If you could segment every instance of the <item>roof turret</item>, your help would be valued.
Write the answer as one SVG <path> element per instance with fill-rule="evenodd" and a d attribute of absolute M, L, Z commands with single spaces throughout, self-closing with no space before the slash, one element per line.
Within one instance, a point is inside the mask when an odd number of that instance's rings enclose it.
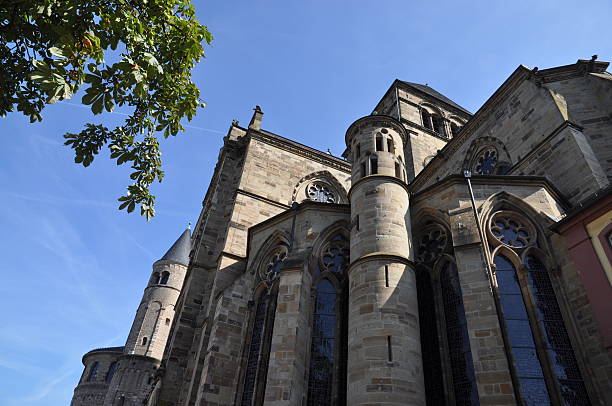
<path fill-rule="evenodd" d="M 191 248 L 191 235 L 190 230 L 188 227 L 164 255 L 160 260 L 164 260 L 171 261 L 187 266 L 189 262 L 189 255 Z"/>

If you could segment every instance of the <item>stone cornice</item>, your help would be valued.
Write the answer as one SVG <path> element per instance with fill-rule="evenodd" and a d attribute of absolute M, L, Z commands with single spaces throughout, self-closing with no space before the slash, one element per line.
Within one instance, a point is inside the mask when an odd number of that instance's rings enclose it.
<path fill-rule="evenodd" d="M 403 263 L 410 266 L 413 270 L 417 268 L 414 262 L 406 257 L 396 253 L 380 252 L 374 252 L 369 254 L 364 255 L 357 259 L 351 262 L 347 268 L 347 276 L 353 269 L 353 268 L 365 262 L 381 260 L 389 260 Z"/>
<path fill-rule="evenodd" d="M 396 119 L 390 116 L 384 115 L 368 115 L 360 118 L 353 122 L 348 128 L 345 135 L 345 142 L 348 148 L 349 144 L 350 146 L 351 139 L 354 134 L 359 126 L 366 124 L 374 125 L 378 123 L 391 126 L 395 128 L 399 133 L 402 138 L 404 145 L 407 141 L 407 135 L 405 127 Z"/>
<path fill-rule="evenodd" d="M 291 206 L 288 205 L 265 197 L 252 192 L 247 191 L 243 189 L 237 189 L 236 191 L 236 195 L 239 194 L 246 196 L 247 196 L 256 200 L 262 201 L 271 205 L 284 209 L 289 209 Z"/>
<path fill-rule="evenodd" d="M 506 186 L 510 185 L 525 186 L 537 186 L 542 187 L 547 190 L 564 209 L 568 209 L 571 206 L 561 192 L 553 185 L 549 181 L 546 177 L 536 176 L 492 175 L 472 175 L 471 179 L 472 185 L 501 185 Z M 446 177 L 432 185 L 416 193 L 411 196 L 411 201 L 416 202 L 430 197 L 436 193 L 445 190 L 450 186 L 459 184 L 466 185 L 466 179 L 463 175 L 454 174 Z"/>
<path fill-rule="evenodd" d="M 315 149 L 266 131 L 249 129 L 248 135 L 252 138 L 256 139 L 265 143 L 317 162 L 321 163 L 327 166 L 347 173 L 351 173 L 351 164 L 348 162 L 324 152 Z"/>

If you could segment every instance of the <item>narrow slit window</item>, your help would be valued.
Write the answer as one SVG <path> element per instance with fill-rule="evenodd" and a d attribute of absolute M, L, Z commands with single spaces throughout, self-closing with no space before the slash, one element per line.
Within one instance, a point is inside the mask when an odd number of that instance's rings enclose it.
<path fill-rule="evenodd" d="M 372 157 L 371 160 L 371 174 L 377 174 L 378 172 L 378 161 L 376 157 Z"/>
<path fill-rule="evenodd" d="M 376 143 L 375 141 L 376 147 L 376 151 L 383 151 L 383 139 L 382 135 L 377 135 L 376 138 Z"/>
<path fill-rule="evenodd" d="M 148 339 L 146 336 L 142 338 L 142 345 L 146 345 L 148 340 Z"/>
<path fill-rule="evenodd" d="M 388 265 L 385 265 L 385 287 L 389 287 L 389 274 Z"/>
<path fill-rule="evenodd" d="M 393 356 L 391 340 L 391 336 L 387 336 L 388 355 L 388 361 L 391 362 L 393 361 Z"/>
<path fill-rule="evenodd" d="M 401 167 L 400 166 L 399 162 L 395 162 L 395 176 L 398 178 L 402 179 Z"/>
<path fill-rule="evenodd" d="M 360 171 L 361 177 L 365 177 L 366 175 L 366 166 L 365 162 L 362 162 L 360 166 Z"/>
<path fill-rule="evenodd" d="M 355 151 L 355 161 L 358 161 L 361 155 L 361 153 L 360 144 L 356 144 Z"/>

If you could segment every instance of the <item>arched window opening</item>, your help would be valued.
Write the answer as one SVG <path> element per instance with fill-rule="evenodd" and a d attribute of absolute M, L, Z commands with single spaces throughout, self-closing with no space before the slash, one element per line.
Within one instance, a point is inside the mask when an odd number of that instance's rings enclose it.
<path fill-rule="evenodd" d="M 97 374 L 99 365 L 97 361 L 95 362 L 94 362 L 90 369 L 90 371 L 87 378 L 87 382 L 94 382 L 97 378 Z"/>
<path fill-rule="evenodd" d="M 395 154 L 395 148 L 394 144 L 393 139 L 389 137 L 387 140 L 387 148 L 388 152 Z"/>
<path fill-rule="evenodd" d="M 151 277 L 150 284 L 157 284 L 159 283 L 160 275 L 158 272 L 154 272 Z"/>
<path fill-rule="evenodd" d="M 451 129 L 451 133 L 453 137 L 457 136 L 461 130 L 462 128 L 462 126 L 460 126 L 457 124 L 453 122 L 452 121 L 450 125 Z"/>
<path fill-rule="evenodd" d="M 371 174 L 377 174 L 378 172 L 378 162 L 377 157 L 374 157 L 374 156 L 370 158 L 371 172 Z"/>
<path fill-rule="evenodd" d="M 402 174 L 401 167 L 399 162 L 395 162 L 395 175 L 397 178 L 402 179 Z"/>
<path fill-rule="evenodd" d="M 312 331 L 308 391 L 308 398 L 307 405 L 312 406 L 321 406 L 332 405 L 333 393 L 334 371 L 337 364 L 337 295 L 335 286 L 327 279 L 322 279 L 317 286 Z"/>
<path fill-rule="evenodd" d="M 105 381 L 107 382 L 111 382 L 117 368 L 117 363 L 116 361 L 111 363 L 105 377 Z"/>
<path fill-rule="evenodd" d="M 499 254 L 494 260 L 496 267 L 496 273 L 500 303 L 510 347 L 510 352 L 521 397 L 527 404 L 540 404 L 547 405 L 551 403 L 542 367 L 538 354 L 527 311 L 523 298 L 515 266 L 505 257 Z"/>
<path fill-rule="evenodd" d="M 274 313 L 276 305 L 275 295 L 267 292 L 261 294 L 256 304 L 248 349 L 242 397 L 240 404 L 242 406 L 250 406 L 263 404 L 262 396 L 265 391 L 270 342 L 274 319 Z"/>
<path fill-rule="evenodd" d="M 375 147 L 376 151 L 383 151 L 383 138 L 381 134 L 377 134 L 376 136 L 375 143 L 376 144 Z"/>
<path fill-rule="evenodd" d="M 434 293 L 430 273 L 428 269 L 420 269 L 416 274 L 421 345 L 422 346 L 423 368 L 426 398 L 428 405 L 438 405 L 443 406 L 446 402 L 443 383 L 442 366 L 440 351 L 440 345 L 438 337 L 437 319 L 434 298 Z"/>
<path fill-rule="evenodd" d="M 163 271 L 160 278 L 159 284 L 163 284 L 163 285 L 167 284 L 167 283 L 169 279 L 170 273 L 167 271 Z"/>
<path fill-rule="evenodd" d="M 444 124 L 443 120 L 440 116 L 436 114 L 432 114 L 431 117 L 433 129 L 437 134 L 443 135 L 445 134 L 444 129 Z"/>
<path fill-rule="evenodd" d="M 431 115 L 427 110 L 423 109 L 422 108 L 421 113 L 422 123 L 425 128 L 429 129 L 433 129 L 432 125 L 431 116 Z"/>
<path fill-rule="evenodd" d="M 562 316 L 547 269 L 537 257 L 530 255 L 525 260 L 529 288 L 534 298 L 535 312 L 538 326 L 542 333 L 545 349 L 552 364 L 552 369 L 561 391 L 561 396 L 567 405 L 590 405 L 589 400 L 573 349 Z"/>
<path fill-rule="evenodd" d="M 479 405 L 479 400 L 467 326 L 458 272 L 456 264 L 450 262 L 445 265 L 440 274 L 440 281 L 444 313 L 446 324 L 446 332 L 451 364 L 452 380 L 456 404 L 474 406 Z"/>

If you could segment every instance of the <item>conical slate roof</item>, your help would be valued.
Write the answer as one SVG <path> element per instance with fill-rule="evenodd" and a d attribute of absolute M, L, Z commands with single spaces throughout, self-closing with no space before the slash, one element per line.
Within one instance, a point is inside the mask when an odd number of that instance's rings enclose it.
<path fill-rule="evenodd" d="M 191 247 L 191 237 L 190 230 L 186 229 L 160 260 L 166 260 L 171 261 L 187 266 L 189 262 L 189 255 Z"/>

